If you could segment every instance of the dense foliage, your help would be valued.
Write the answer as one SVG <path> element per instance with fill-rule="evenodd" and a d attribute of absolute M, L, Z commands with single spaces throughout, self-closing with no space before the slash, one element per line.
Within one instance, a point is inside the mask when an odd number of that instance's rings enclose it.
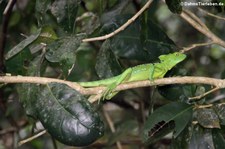
<path fill-rule="evenodd" d="M 224 79 L 224 70 L 225 56 L 223 44 L 213 44 L 207 35 L 200 33 L 181 17 L 181 13 L 188 9 L 194 20 L 202 20 L 207 27 L 221 39 L 225 39 L 224 19 L 225 0 L 215 0 L 211 2 L 224 4 L 220 6 L 182 6 L 180 0 L 153 1 L 150 5 L 135 21 L 131 21 L 128 27 L 122 29 L 119 33 L 100 41 L 84 42 L 88 38 L 102 36 L 113 32 L 125 23 L 145 5 L 148 0 L 35 0 L 12 1 L 1 0 L 0 5 L 1 16 L 0 77 L 5 75 L 18 76 L 30 76 L 54 78 L 75 82 L 97 80 L 111 77 L 120 74 L 127 68 L 140 64 L 157 62 L 160 55 L 186 49 L 187 58 L 166 74 L 166 77 L 181 76 L 204 76 Z M 224 132 L 225 118 L 224 90 L 220 89 L 196 100 L 189 98 L 201 95 L 213 88 L 209 85 L 195 84 L 174 84 L 154 87 L 136 88 L 130 90 L 122 91 L 110 100 L 94 102 L 88 101 L 88 96 L 64 84 L 58 83 L 48 83 L 50 84 L 24 82 L 19 84 L 0 84 L 0 149 L 11 148 L 66 148 L 66 146 L 81 146 L 87 148 L 169 148 L 177 149 L 184 148 L 203 148 L 218 149 L 225 148 Z M 18 147 L 18 142 L 34 135 L 45 128 L 49 132 Z M 192 14 L 197 14 L 197 18 Z"/>

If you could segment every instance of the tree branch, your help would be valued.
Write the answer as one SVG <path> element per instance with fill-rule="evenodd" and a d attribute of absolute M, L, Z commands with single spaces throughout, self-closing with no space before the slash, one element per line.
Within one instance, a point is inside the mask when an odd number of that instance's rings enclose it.
<path fill-rule="evenodd" d="M 186 76 L 184 77 L 172 77 L 159 79 L 152 81 L 147 80 L 145 81 L 139 81 L 121 84 L 116 87 L 115 91 L 119 91 L 124 90 L 141 87 L 154 86 L 160 86 L 174 84 L 202 84 L 211 85 L 220 89 L 225 88 L 225 80 L 221 79 L 212 78 L 206 77 L 198 77 Z M 106 88 L 107 87 L 102 87 L 84 88 L 75 82 L 66 81 L 57 79 L 40 77 L 20 76 L 0 76 L 0 83 L 30 83 L 41 84 L 56 83 L 62 83 L 67 85 L 84 95 L 97 95 L 102 93 Z"/>
<path fill-rule="evenodd" d="M 213 42 L 207 42 L 205 43 L 196 43 L 191 45 L 187 47 L 183 47 L 182 50 L 179 51 L 182 53 L 184 53 L 194 48 L 203 46 L 207 46 L 212 44 L 216 44 Z"/>
<path fill-rule="evenodd" d="M 140 16 L 150 5 L 152 2 L 152 0 L 148 0 L 148 1 L 137 13 L 124 24 L 116 30 L 113 32 L 109 34 L 103 36 L 91 38 L 84 39 L 81 41 L 85 42 L 98 41 L 107 39 L 117 34 L 122 31 L 126 28 Z"/>
<path fill-rule="evenodd" d="M 225 48 L 225 42 L 223 40 L 218 37 L 213 33 L 204 25 L 202 24 L 204 24 L 196 15 L 191 12 L 187 10 L 185 10 L 179 15 L 190 24 L 196 29 L 203 34 L 213 41 L 214 43 L 218 44 L 223 47 Z M 196 19 L 197 18 L 199 19 Z"/>
<path fill-rule="evenodd" d="M 218 19 L 225 21 L 225 18 L 220 16 L 215 15 L 206 11 L 203 9 L 199 7 L 198 8 L 199 10 L 207 15 L 215 18 Z"/>

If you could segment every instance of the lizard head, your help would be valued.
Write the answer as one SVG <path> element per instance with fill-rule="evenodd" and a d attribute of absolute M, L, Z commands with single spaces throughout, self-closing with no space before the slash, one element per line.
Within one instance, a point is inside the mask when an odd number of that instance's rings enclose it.
<path fill-rule="evenodd" d="M 163 55 L 159 56 L 159 58 L 161 63 L 165 63 L 167 66 L 172 68 L 173 67 L 177 64 L 184 60 L 186 57 L 186 55 L 182 53 L 178 52 L 173 52 L 175 53 L 166 54 L 168 55 Z"/>

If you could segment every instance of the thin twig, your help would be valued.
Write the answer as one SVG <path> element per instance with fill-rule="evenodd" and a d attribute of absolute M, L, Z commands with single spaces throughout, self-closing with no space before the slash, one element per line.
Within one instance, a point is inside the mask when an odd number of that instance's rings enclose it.
<path fill-rule="evenodd" d="M 109 34 L 103 36 L 91 38 L 84 39 L 81 41 L 85 42 L 98 41 L 107 39 L 113 36 L 122 31 L 126 28 L 140 16 L 150 5 L 152 2 L 152 0 L 148 0 L 148 1 L 137 13 L 124 24 L 116 30 L 113 32 Z"/>
<path fill-rule="evenodd" d="M 220 89 L 219 87 L 216 87 L 198 96 L 188 98 L 190 99 L 188 100 L 198 100 L 212 93 L 213 92 L 214 92 Z"/>
<path fill-rule="evenodd" d="M 200 109 L 209 108 L 213 106 L 213 104 L 208 104 L 206 105 L 196 105 L 195 109 Z"/>
<path fill-rule="evenodd" d="M 28 138 L 21 141 L 19 141 L 18 146 L 18 147 L 22 145 L 35 139 L 39 137 L 47 132 L 48 131 L 44 130 L 40 132 L 33 136 Z"/>
<path fill-rule="evenodd" d="M 108 113 L 103 109 L 103 113 L 105 118 L 106 118 L 106 120 L 109 125 L 110 129 L 112 132 L 113 133 L 117 132 L 116 131 L 113 123 Z M 122 146 L 119 140 L 118 142 L 117 140 L 116 144 L 118 149 L 122 149 Z"/>
<path fill-rule="evenodd" d="M 215 18 L 218 19 L 225 21 L 225 18 L 220 16 L 215 15 L 206 11 L 203 9 L 198 7 L 199 10 L 207 15 Z"/>
<path fill-rule="evenodd" d="M 196 29 L 203 34 L 213 41 L 214 43 L 218 44 L 223 47 L 225 48 L 225 42 L 221 39 L 218 37 L 213 33 L 206 27 L 202 27 L 201 23 L 202 24 L 205 24 L 199 19 L 197 23 L 196 20 L 196 19 L 193 19 L 193 15 L 196 18 L 197 16 L 191 12 L 189 11 L 183 11 L 180 16 L 190 24 Z"/>
<path fill-rule="evenodd" d="M 183 49 L 179 52 L 184 53 L 194 48 L 203 46 L 207 46 L 215 43 L 213 42 L 207 42 L 205 43 L 199 43 L 193 44 L 187 47 L 183 47 Z"/>

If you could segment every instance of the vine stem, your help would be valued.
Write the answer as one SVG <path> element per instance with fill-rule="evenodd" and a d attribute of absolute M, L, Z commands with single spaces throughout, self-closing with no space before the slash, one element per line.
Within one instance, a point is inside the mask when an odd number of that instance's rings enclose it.
<path fill-rule="evenodd" d="M 103 36 L 91 38 L 84 39 L 81 41 L 85 42 L 98 41 L 107 39 L 117 34 L 125 29 L 140 16 L 150 5 L 152 2 L 152 0 L 148 0 L 148 1 L 137 13 L 124 24 L 113 32 L 112 32 L 109 34 Z"/>

